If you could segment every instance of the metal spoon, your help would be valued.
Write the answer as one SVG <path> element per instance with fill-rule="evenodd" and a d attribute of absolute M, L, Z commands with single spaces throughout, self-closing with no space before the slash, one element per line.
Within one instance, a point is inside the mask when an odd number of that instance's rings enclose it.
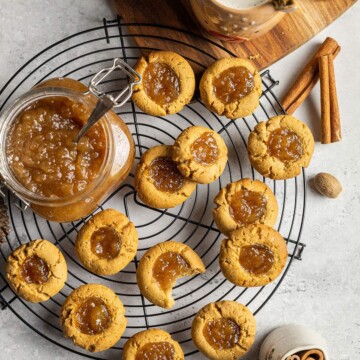
<path fill-rule="evenodd" d="M 141 83 L 142 79 L 141 75 L 120 58 L 115 58 L 112 67 L 103 69 L 100 71 L 90 80 L 89 91 L 84 93 L 84 95 L 92 94 L 99 98 L 99 100 L 87 121 L 81 129 L 74 140 L 77 144 L 79 141 L 97 121 L 101 119 L 109 110 L 123 106 L 128 101 L 132 95 L 134 85 Z M 97 86 L 116 69 L 118 69 L 129 77 L 129 83 L 115 98 L 112 96 L 98 90 Z"/>

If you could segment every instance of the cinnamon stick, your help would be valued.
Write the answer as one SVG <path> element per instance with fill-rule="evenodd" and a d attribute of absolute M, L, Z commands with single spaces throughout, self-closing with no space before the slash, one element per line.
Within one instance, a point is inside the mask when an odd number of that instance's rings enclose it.
<path fill-rule="evenodd" d="M 303 69 L 283 100 L 282 104 L 286 112 L 291 115 L 302 103 L 307 97 L 313 88 L 316 84 L 319 78 L 319 74 L 318 59 L 322 56 L 332 54 L 334 59 L 337 56 L 341 49 L 338 43 L 332 38 L 328 37 L 321 46 L 311 59 L 306 65 Z"/>
<path fill-rule="evenodd" d="M 321 87 L 321 125 L 322 133 L 321 140 L 323 144 L 339 141 L 341 140 L 341 130 L 339 109 L 337 96 L 335 74 L 334 70 L 333 57 L 332 55 L 327 55 L 320 58 L 319 59 L 320 89 Z"/>
<path fill-rule="evenodd" d="M 322 351 L 316 349 L 312 349 L 307 351 L 301 352 L 297 354 L 300 358 L 300 360 L 324 360 L 324 355 Z"/>
<path fill-rule="evenodd" d="M 329 72 L 329 56 L 327 55 L 319 58 L 319 70 L 320 78 L 321 100 L 321 143 L 326 144 L 331 143 L 331 125 L 330 102 L 330 95 Z"/>
<path fill-rule="evenodd" d="M 336 85 L 333 56 L 329 55 L 328 61 L 329 67 L 329 81 L 330 103 L 330 110 L 331 132 L 331 142 L 336 142 L 341 140 L 341 130 L 340 115 L 337 94 Z"/>
<path fill-rule="evenodd" d="M 310 350 L 309 350 L 298 352 L 295 354 L 291 355 L 286 358 L 286 360 L 324 360 L 324 356 L 323 352 L 317 349 L 312 349 Z"/>

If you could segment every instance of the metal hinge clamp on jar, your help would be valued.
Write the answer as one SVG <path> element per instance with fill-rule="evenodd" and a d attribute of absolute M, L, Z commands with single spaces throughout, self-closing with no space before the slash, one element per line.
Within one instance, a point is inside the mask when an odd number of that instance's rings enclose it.
<path fill-rule="evenodd" d="M 142 79 L 141 75 L 120 58 L 115 58 L 112 68 L 105 68 L 100 71 L 91 79 L 89 87 L 89 93 L 91 93 L 99 98 L 95 108 L 91 114 L 89 119 L 83 127 L 75 139 L 77 143 L 83 135 L 85 135 L 90 128 L 94 124 L 107 112 L 113 108 L 118 108 L 122 106 L 131 98 L 134 85 L 141 83 Z M 115 97 L 109 94 L 104 93 L 98 90 L 97 86 L 102 82 L 113 72 L 117 69 L 127 75 L 129 80 L 129 84 Z"/>

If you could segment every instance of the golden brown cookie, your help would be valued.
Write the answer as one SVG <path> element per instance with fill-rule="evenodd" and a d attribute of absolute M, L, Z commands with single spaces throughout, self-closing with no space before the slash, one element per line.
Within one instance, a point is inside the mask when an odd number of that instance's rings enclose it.
<path fill-rule="evenodd" d="M 122 360 L 148 360 L 152 359 L 171 360 L 184 360 L 184 354 L 178 342 L 172 339 L 170 334 L 160 329 L 150 329 L 135 334 L 125 343 L 122 358 Z"/>
<path fill-rule="evenodd" d="M 96 214 L 86 222 L 77 235 L 75 247 L 78 256 L 83 265 L 89 270 L 100 275 L 112 275 L 117 273 L 121 270 L 135 257 L 138 244 L 138 235 L 134 224 L 123 214 L 113 209 L 107 209 Z"/>
<path fill-rule="evenodd" d="M 106 286 L 94 284 L 81 285 L 68 296 L 61 309 L 60 316 L 60 321 L 65 336 L 70 338 L 74 344 L 92 352 L 97 352 L 105 350 L 115 345 L 125 331 L 127 321 L 125 317 L 125 310 L 122 303 L 114 292 Z"/>
<path fill-rule="evenodd" d="M 253 113 L 259 104 L 259 98 L 262 93 L 262 81 L 256 67 L 250 62 L 244 59 L 236 58 L 224 58 L 214 62 L 204 73 L 200 82 L 200 92 L 201 98 L 207 107 L 219 115 L 223 115 L 230 119 L 234 119 L 244 117 Z"/>
<path fill-rule="evenodd" d="M 182 243 L 171 241 L 167 241 L 156 245 L 151 248 L 145 253 L 140 261 L 136 274 L 137 276 L 137 282 L 142 295 L 154 304 L 164 308 L 171 308 L 175 303 L 172 294 L 172 289 L 177 279 L 181 277 L 194 275 L 205 272 L 205 267 L 199 256 L 188 246 Z"/>
<path fill-rule="evenodd" d="M 181 56 L 173 52 L 167 51 L 160 51 L 156 52 L 151 52 L 147 57 L 141 57 L 135 67 L 135 70 L 142 75 L 142 82 L 138 85 L 134 85 L 132 99 L 141 110 L 148 114 L 156 116 L 163 116 L 167 114 L 174 114 L 182 110 L 185 105 L 189 103 L 194 93 L 195 85 L 195 80 L 194 73 L 189 63 Z"/>
<path fill-rule="evenodd" d="M 296 176 L 300 174 L 303 167 L 307 167 L 311 160 L 314 149 L 314 138 L 309 128 L 304 123 L 289 115 L 280 115 L 272 118 L 266 122 L 259 123 L 249 135 L 248 144 L 248 149 L 250 161 L 253 167 L 261 174 L 272 179 L 288 179 Z"/>
<path fill-rule="evenodd" d="M 218 206 L 213 211 L 213 217 L 218 228 L 222 233 L 226 234 L 240 227 L 248 224 L 257 223 L 265 224 L 272 227 L 275 225 L 278 212 L 278 207 L 276 199 L 270 188 L 264 183 L 258 180 L 253 180 L 246 178 L 229 184 L 218 193 L 213 202 Z"/>
<path fill-rule="evenodd" d="M 246 306 L 234 301 L 220 301 L 215 303 L 211 303 L 202 308 L 195 317 L 192 324 L 192 337 L 195 344 L 200 351 L 210 359 L 215 360 L 236 360 L 247 352 L 253 344 L 256 331 L 256 322 L 254 316 Z"/>
<path fill-rule="evenodd" d="M 48 241 L 43 239 L 39 239 L 30 242 L 19 247 L 8 257 L 6 267 L 7 278 L 11 287 L 19 296 L 28 301 L 33 302 L 42 302 L 57 294 L 63 287 L 67 278 L 67 265 L 64 257 L 57 247 Z"/>
<path fill-rule="evenodd" d="M 192 193 L 196 187 L 196 183 L 182 176 L 178 169 L 176 164 L 172 159 L 172 146 L 165 145 L 161 145 L 148 149 L 142 156 L 136 168 L 135 175 L 134 184 L 140 199 L 149 206 L 156 208 L 172 208 L 184 202 Z"/>
<path fill-rule="evenodd" d="M 183 131 L 176 140 L 173 149 L 173 155 L 172 159 L 178 164 L 178 168 L 182 175 L 198 183 L 207 184 L 212 182 L 218 178 L 223 172 L 227 162 L 227 158 L 228 151 L 225 142 L 219 134 L 208 128 L 200 126 L 192 126 Z"/>
<path fill-rule="evenodd" d="M 246 287 L 264 286 L 277 278 L 283 270 L 287 260 L 287 247 L 282 235 L 269 226 L 261 224 L 251 224 L 240 228 L 230 233 L 229 238 L 222 241 L 219 259 L 221 271 L 226 278 L 235 285 Z"/>

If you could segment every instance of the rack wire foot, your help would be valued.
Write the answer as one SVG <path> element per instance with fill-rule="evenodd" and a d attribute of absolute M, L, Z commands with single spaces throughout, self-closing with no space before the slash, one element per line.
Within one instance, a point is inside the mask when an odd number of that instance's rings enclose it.
<path fill-rule="evenodd" d="M 0 289 L 0 310 L 4 310 L 8 307 L 8 303 L 5 300 L 1 293 L 7 288 L 8 288 L 8 285 L 5 285 L 4 287 Z"/>

